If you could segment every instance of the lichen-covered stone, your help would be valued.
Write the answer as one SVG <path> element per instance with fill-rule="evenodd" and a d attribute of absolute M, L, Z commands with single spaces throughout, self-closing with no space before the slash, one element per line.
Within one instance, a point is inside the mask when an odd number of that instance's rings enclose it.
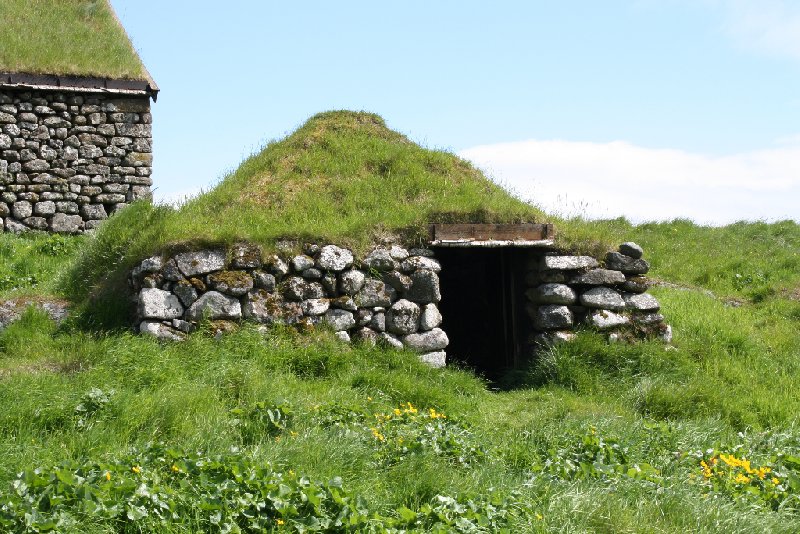
<path fill-rule="evenodd" d="M 392 301 L 391 297 L 393 289 L 380 280 L 372 279 L 367 279 L 364 284 L 363 288 L 355 295 L 354 300 L 359 307 L 390 306 Z"/>
<path fill-rule="evenodd" d="M 297 255 L 291 259 L 290 264 L 294 271 L 299 273 L 304 271 L 314 266 L 315 264 L 314 259 L 308 256 L 304 255 Z"/>
<path fill-rule="evenodd" d="M 609 252 L 606 257 L 606 265 L 608 269 L 620 271 L 626 274 L 646 274 L 649 270 L 649 263 L 643 259 L 636 259 L 618 252 Z"/>
<path fill-rule="evenodd" d="M 441 300 L 440 283 L 438 275 L 432 270 L 423 269 L 412 273 L 410 276 L 412 284 L 405 294 L 405 298 L 411 301 L 421 304 L 436 303 Z"/>
<path fill-rule="evenodd" d="M 283 314 L 282 301 L 280 296 L 270 293 L 262 289 L 255 289 L 247 294 L 243 301 L 242 314 L 244 318 L 264 324 L 272 324 L 281 320 Z"/>
<path fill-rule="evenodd" d="M 597 268 L 573 277 L 570 281 L 571 284 L 584 285 L 605 285 L 610 286 L 624 283 L 626 280 L 624 274 L 619 271 L 606 269 L 601 269 Z"/>
<path fill-rule="evenodd" d="M 435 351 L 419 355 L 419 360 L 433 368 L 444 368 L 446 365 L 446 351 Z"/>
<path fill-rule="evenodd" d="M 184 306 L 188 307 L 196 301 L 199 295 L 195 287 L 189 282 L 185 280 L 180 280 L 173 286 L 171 291 L 176 295 Z"/>
<path fill-rule="evenodd" d="M 254 286 L 254 281 L 251 275 L 245 271 L 235 270 L 225 270 L 210 274 L 208 277 L 208 283 L 212 289 L 223 293 L 238 297 L 243 296 L 251 290 Z"/>
<path fill-rule="evenodd" d="M 216 291 L 208 291 L 198 298 L 189 308 L 186 312 L 186 319 L 196 322 L 205 318 L 210 320 L 225 319 L 238 319 L 242 317 L 242 308 L 238 299 L 221 293 Z"/>
<path fill-rule="evenodd" d="M 283 294 L 286 299 L 294 301 L 299 301 L 305 299 L 308 289 L 308 282 L 302 278 L 297 276 L 288 278 L 283 284 Z"/>
<path fill-rule="evenodd" d="M 325 321 L 336 331 L 342 331 L 349 330 L 357 325 L 352 312 L 340 309 L 330 309 L 325 312 Z"/>
<path fill-rule="evenodd" d="M 320 251 L 316 261 L 318 266 L 324 270 L 339 272 L 351 266 L 354 260 L 353 255 L 349 250 L 333 245 L 325 245 Z"/>
<path fill-rule="evenodd" d="M 534 322 L 535 327 L 540 330 L 562 329 L 572 327 L 574 319 L 573 314 L 569 307 L 562 305 L 545 305 L 537 307 L 535 311 Z"/>
<path fill-rule="evenodd" d="M 301 302 L 301 308 L 304 314 L 310 316 L 316 316 L 324 314 L 330 307 L 330 302 L 326 299 L 308 299 Z"/>
<path fill-rule="evenodd" d="M 426 305 L 422 311 L 420 319 L 420 329 L 424 331 L 431 330 L 440 326 L 443 319 L 441 314 L 436 304 L 431 303 Z"/>
<path fill-rule="evenodd" d="M 391 256 L 389 251 L 385 249 L 375 249 L 367 255 L 367 257 L 363 260 L 363 264 L 366 269 L 378 271 L 393 271 L 396 267 L 396 262 Z"/>
<path fill-rule="evenodd" d="M 593 313 L 590 318 L 590 323 L 597 328 L 602 330 L 625 325 L 630 323 L 630 319 L 627 315 L 618 314 L 612 311 L 606 310 L 600 310 Z"/>
<path fill-rule="evenodd" d="M 387 332 L 381 332 L 379 335 L 379 341 L 386 346 L 396 349 L 401 350 L 404 348 L 402 341 L 396 336 Z"/>
<path fill-rule="evenodd" d="M 660 309 L 660 305 L 656 298 L 651 295 L 644 293 L 640 294 L 622 294 L 627 308 L 631 310 L 640 311 L 657 311 Z"/>
<path fill-rule="evenodd" d="M 386 315 L 386 328 L 389 332 L 402 335 L 414 333 L 418 330 L 421 311 L 418 305 L 405 299 L 400 299 L 391 306 Z"/>
<path fill-rule="evenodd" d="M 625 302 L 619 292 L 610 288 L 601 286 L 589 290 L 581 294 L 580 299 L 580 303 L 584 306 L 591 308 L 614 310 L 623 310 L 626 306 Z"/>
<path fill-rule="evenodd" d="M 236 243 L 231 248 L 231 267 L 235 269 L 259 269 L 262 265 L 262 250 L 258 245 L 250 243 Z"/>
<path fill-rule="evenodd" d="M 191 277 L 206 274 L 224 269 L 226 262 L 226 255 L 224 251 L 218 250 L 206 250 L 202 251 L 182 253 L 175 256 L 176 264 L 185 277 Z"/>
<path fill-rule="evenodd" d="M 576 270 L 594 268 L 599 265 L 598 261 L 594 258 L 589 256 L 566 256 L 548 255 L 541 258 L 541 270 Z"/>
<path fill-rule="evenodd" d="M 276 286 L 276 279 L 273 274 L 267 273 L 262 270 L 254 270 L 252 274 L 254 282 L 254 286 L 257 288 L 263 289 L 270 292 L 274 291 Z"/>
<path fill-rule="evenodd" d="M 184 333 L 169 326 L 165 325 L 159 321 L 142 321 L 139 328 L 141 333 L 153 336 L 161 340 L 176 341 L 182 341 L 186 337 Z"/>
<path fill-rule="evenodd" d="M 631 293 L 642 293 L 646 292 L 649 288 L 651 284 L 650 280 L 643 276 L 632 276 L 627 278 L 627 279 L 620 287 L 623 291 Z"/>
<path fill-rule="evenodd" d="M 139 292 L 138 301 L 138 314 L 140 318 L 147 319 L 158 319 L 162 320 L 169 319 L 178 318 L 183 315 L 184 309 L 178 298 L 170 292 L 155 288 L 144 288 Z"/>
<path fill-rule="evenodd" d="M 403 294 L 410 289 L 412 282 L 410 277 L 396 270 L 383 272 L 382 277 L 383 281 L 388 284 L 401 294 Z"/>
<path fill-rule="evenodd" d="M 446 348 L 449 343 L 449 340 L 445 332 L 441 328 L 436 328 L 426 332 L 414 333 L 403 336 L 402 339 L 404 346 L 411 350 L 422 353 L 426 353 L 440 350 Z"/>
<path fill-rule="evenodd" d="M 341 273 L 339 276 L 339 291 L 344 294 L 352 296 L 356 295 L 364 286 L 366 280 L 366 276 L 363 272 L 356 270 L 351 270 Z"/>
<path fill-rule="evenodd" d="M 441 264 L 436 260 L 432 258 L 423 256 L 410 256 L 401 263 L 401 270 L 404 272 L 411 272 L 422 269 L 428 270 L 437 273 L 441 271 Z"/>
<path fill-rule="evenodd" d="M 540 285 L 527 291 L 526 296 L 533 302 L 541 304 L 563 304 L 567 305 L 575 303 L 577 299 L 575 292 L 570 286 L 563 284 L 548 283 Z"/>

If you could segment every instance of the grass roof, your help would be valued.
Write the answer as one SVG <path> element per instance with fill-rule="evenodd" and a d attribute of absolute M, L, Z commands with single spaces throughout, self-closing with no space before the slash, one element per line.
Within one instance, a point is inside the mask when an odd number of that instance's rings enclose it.
<path fill-rule="evenodd" d="M 1 0 L 0 5 L 0 71 L 21 73 L 100 77 L 118 79 L 147 80 L 147 73 L 123 28 L 116 17 L 108 0 Z"/>
<path fill-rule="evenodd" d="M 129 207 L 105 223 L 73 274 L 79 294 L 106 279 L 110 269 L 117 272 L 115 283 L 121 283 L 134 262 L 155 253 L 189 247 L 228 244 L 241 240 L 257 242 L 269 252 L 280 239 L 338 243 L 363 252 L 372 244 L 390 236 L 408 245 L 423 244 L 430 222 L 514 223 L 547 221 L 542 211 L 519 199 L 490 180 L 468 162 L 448 152 L 423 148 L 386 126 L 381 116 L 363 112 L 336 111 L 317 114 L 286 138 L 272 143 L 246 160 L 214 188 L 177 209 L 140 202 Z"/>

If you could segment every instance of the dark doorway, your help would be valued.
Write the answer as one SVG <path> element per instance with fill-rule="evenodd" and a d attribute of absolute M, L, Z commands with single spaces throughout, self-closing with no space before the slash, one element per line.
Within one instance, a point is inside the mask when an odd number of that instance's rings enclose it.
<path fill-rule="evenodd" d="M 503 248 L 476 248 L 437 248 L 436 255 L 442 266 L 440 277 L 442 299 L 440 305 L 444 329 L 450 341 L 447 351 L 449 360 L 460 362 L 493 380 L 500 378 L 505 371 L 518 365 L 523 357 L 522 351 L 528 332 L 523 291 L 524 263 L 527 255 L 525 249 Z"/>

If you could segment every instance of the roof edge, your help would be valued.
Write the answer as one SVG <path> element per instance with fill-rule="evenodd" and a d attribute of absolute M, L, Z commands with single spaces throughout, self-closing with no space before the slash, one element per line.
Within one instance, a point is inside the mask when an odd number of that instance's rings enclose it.
<path fill-rule="evenodd" d="M 151 97 L 155 103 L 160 90 L 149 75 L 147 80 L 132 80 L 98 77 L 76 76 L 4 72 L 0 72 L 0 88 L 32 89 L 41 90 L 57 90 L 75 92 L 86 92 L 120 94 L 132 96 L 137 95 L 145 95 Z"/>

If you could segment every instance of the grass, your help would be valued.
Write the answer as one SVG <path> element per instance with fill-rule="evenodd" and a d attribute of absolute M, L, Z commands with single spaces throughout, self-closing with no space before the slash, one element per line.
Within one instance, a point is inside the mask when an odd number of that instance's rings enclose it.
<path fill-rule="evenodd" d="M 164 344 L 119 331 L 99 332 L 68 324 L 58 327 L 34 310 L 0 334 L 0 429 L 0 492 L 9 487 L 19 472 L 38 466 L 46 471 L 68 460 L 80 466 L 96 466 L 100 496 L 106 469 L 116 479 L 145 481 L 178 509 L 185 502 L 210 504 L 212 488 L 200 472 L 190 490 L 165 482 L 156 460 L 147 459 L 148 444 L 161 443 L 177 451 L 179 462 L 202 450 L 203 463 L 238 470 L 267 464 L 285 480 L 289 500 L 301 474 L 321 484 L 340 476 L 347 505 L 366 512 L 359 525 L 376 530 L 409 521 L 419 530 L 435 530 L 440 515 L 455 522 L 440 528 L 467 531 L 465 509 L 492 525 L 485 532 L 506 528 L 513 532 L 750 532 L 755 524 L 771 532 L 796 532 L 800 527 L 794 458 L 800 457 L 800 432 L 797 427 L 800 344 L 795 328 L 800 317 L 800 271 L 794 268 L 800 229 L 795 223 L 741 223 L 722 228 L 699 227 L 684 221 L 636 226 L 619 221 L 593 222 L 583 235 L 639 240 L 655 268 L 653 274 L 668 284 L 653 289 L 675 331 L 674 348 L 655 343 L 612 345 L 589 331 L 506 378 L 503 390 L 491 390 L 471 372 L 457 369 L 429 370 L 404 353 L 361 346 L 342 346 L 324 331 L 304 337 L 280 328 L 265 336 L 249 326 L 218 339 L 199 331 L 183 344 Z M 92 515 L 71 514 L 73 529 L 90 532 L 183 531 L 212 530 L 213 514 L 202 512 L 163 524 L 153 517 L 104 519 L 98 511 Z M 700 461 L 727 452 L 773 470 L 788 489 L 772 500 L 769 487 L 750 491 L 729 476 L 706 482 Z M 5 236 L 6 262 L 18 265 L 48 256 L 44 238 Z M 61 238 L 67 243 L 48 273 L 99 244 L 79 238 Z M 373 415 L 405 410 L 409 401 L 420 413 L 382 422 Z M 274 529 L 296 527 L 292 514 L 270 516 Z M 448 506 L 438 496 L 468 503 L 430 513 L 426 507 Z M 431 408 L 448 416 L 443 420 L 420 419 Z M 413 445 L 406 453 L 397 445 L 399 437 Z M 55 283 L 45 288 L 57 293 L 65 288 Z"/>
<path fill-rule="evenodd" d="M 0 71 L 25 73 L 105 77 L 109 78 L 145 80 L 148 76 L 124 30 L 118 22 L 108 0 L 4 0 L 0 5 L 0 18 L 3 22 L 3 30 L 0 34 Z"/>

